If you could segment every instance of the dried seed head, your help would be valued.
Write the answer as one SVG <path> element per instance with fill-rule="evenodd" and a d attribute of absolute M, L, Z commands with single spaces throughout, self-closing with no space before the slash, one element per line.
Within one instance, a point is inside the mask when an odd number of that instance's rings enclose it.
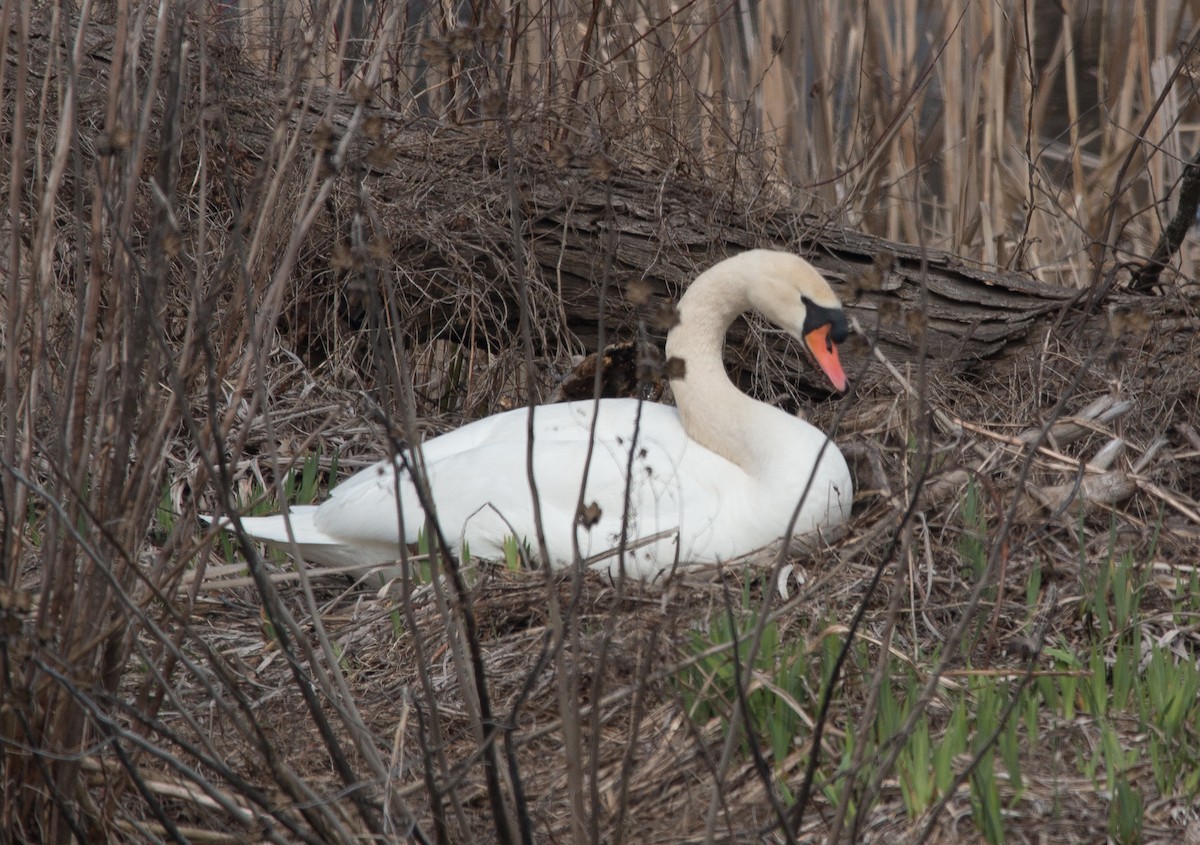
<path fill-rule="evenodd" d="M 906 328 L 911 337 L 917 338 L 921 337 L 926 331 L 928 322 L 926 317 L 922 312 L 911 310 L 905 312 L 904 319 Z"/>
<path fill-rule="evenodd" d="M 473 51 L 475 44 L 474 34 L 470 28 L 465 27 L 450 31 L 447 35 L 446 40 L 446 44 L 448 48 L 453 55 L 460 55 Z"/>
<path fill-rule="evenodd" d="M 663 375 L 670 380 L 681 380 L 686 378 L 686 363 L 684 359 L 677 357 L 672 357 L 667 359 L 663 366 Z"/>
<path fill-rule="evenodd" d="M 109 156 L 127 149 L 133 141 L 133 132 L 121 125 L 117 125 L 111 132 L 103 133 L 97 137 L 96 144 L 97 152 L 103 156 Z"/>
<path fill-rule="evenodd" d="M 373 90 L 365 83 L 361 80 L 356 80 L 351 86 L 349 93 L 352 99 L 357 103 L 361 105 L 367 105 L 372 101 L 374 94 Z"/>
<path fill-rule="evenodd" d="M 349 243 L 342 242 L 335 245 L 332 251 L 330 262 L 332 269 L 339 271 L 344 271 L 352 269 L 355 263 L 353 250 Z"/>
<path fill-rule="evenodd" d="M 593 178 L 599 181 L 607 181 L 612 177 L 614 169 L 613 163 L 608 157 L 603 154 L 598 154 L 593 156 L 589 163 L 589 170 Z"/>
<path fill-rule="evenodd" d="M 326 152 L 332 148 L 335 140 L 335 136 L 333 128 L 328 122 L 320 119 L 314 128 L 311 136 L 314 148 L 321 152 Z"/>
<path fill-rule="evenodd" d="M 394 162 L 397 156 L 395 150 L 389 145 L 384 144 L 373 147 L 367 154 L 366 159 L 369 166 L 378 169 L 386 169 Z"/>
<path fill-rule="evenodd" d="M 895 300 L 888 299 L 881 302 L 879 306 L 879 319 L 880 323 L 886 325 L 895 323 L 901 317 L 901 307 Z"/>
<path fill-rule="evenodd" d="M 586 528 L 591 528 L 597 524 L 601 518 L 602 511 L 597 502 L 593 501 L 585 505 L 581 504 L 577 513 L 577 522 Z"/>
<path fill-rule="evenodd" d="M 853 280 L 852 284 L 856 291 L 876 291 L 884 289 L 886 278 L 890 273 L 895 261 L 895 254 L 886 251 L 876 254 L 871 266 L 866 268 Z"/>
<path fill-rule="evenodd" d="M 656 328 L 663 331 L 668 331 L 678 325 L 680 321 L 678 311 L 675 305 L 671 303 L 662 303 L 654 310 L 649 319 L 651 324 Z"/>
<path fill-rule="evenodd" d="M 369 253 L 373 259 L 380 261 L 388 261 L 392 256 L 392 243 L 390 239 L 385 236 L 380 235 L 371 239 L 367 248 Z"/>
<path fill-rule="evenodd" d="M 428 38 L 421 42 L 422 51 L 425 59 L 429 64 L 444 72 L 448 72 L 453 56 L 445 41 L 437 38 Z"/>
<path fill-rule="evenodd" d="M 5 584 L 0 584 L 0 611 L 7 613 L 26 615 L 31 611 L 33 606 L 33 596 L 31 592 L 12 588 Z"/>
<path fill-rule="evenodd" d="M 161 247 L 165 255 L 169 258 L 173 259 L 177 257 L 181 250 L 182 243 L 181 238 L 178 232 L 172 228 L 164 234 L 161 240 Z"/>
<path fill-rule="evenodd" d="M 551 146 L 550 153 L 551 160 L 554 165 L 560 169 L 566 169 L 571 163 L 573 157 L 573 153 L 570 147 L 564 143 L 560 142 L 556 142 Z"/>
<path fill-rule="evenodd" d="M 652 285 L 646 279 L 640 279 L 630 282 L 626 287 L 625 295 L 628 302 L 637 305 L 644 305 L 649 301 L 653 291 Z"/>
<path fill-rule="evenodd" d="M 373 140 L 377 140 L 382 134 L 384 124 L 382 118 L 377 115 L 370 115 L 363 120 L 363 133 L 366 138 Z"/>

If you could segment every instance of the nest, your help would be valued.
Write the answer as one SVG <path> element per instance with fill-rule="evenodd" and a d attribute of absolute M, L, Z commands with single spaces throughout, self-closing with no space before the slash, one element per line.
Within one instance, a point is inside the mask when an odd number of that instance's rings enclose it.
<path fill-rule="evenodd" d="M 763 607 L 785 637 L 817 650 L 823 637 L 841 632 L 865 601 L 865 615 L 857 635 L 873 655 L 890 635 L 893 650 L 926 654 L 956 626 L 976 578 L 963 564 L 964 502 L 973 487 L 992 543 L 1004 542 L 990 596 L 977 607 L 981 622 L 968 652 L 948 667 L 1020 674 L 1046 642 L 1069 642 L 1084 635 L 1079 598 L 1098 561 L 1127 553 L 1144 568 L 1150 593 L 1145 607 L 1163 606 L 1200 548 L 1198 435 L 1192 425 L 1198 385 L 1186 362 L 1197 352 L 1194 336 L 1157 342 L 1155 333 L 1109 339 L 1082 351 L 1047 332 L 1042 344 L 953 377 L 892 369 L 892 380 L 859 387 L 843 401 L 807 407 L 809 419 L 835 432 L 854 463 L 858 491 L 853 520 L 841 537 L 789 559 L 787 600 L 770 565 L 735 565 L 654 584 L 616 583 L 590 572 L 578 578 L 475 564 L 465 577 L 492 713 L 513 731 L 503 736 L 534 828 L 553 838 L 569 836 L 576 810 L 570 790 L 572 766 L 586 791 L 582 806 L 607 831 L 619 823 L 626 837 L 649 841 L 701 840 L 714 799 L 722 837 L 753 840 L 777 823 L 770 792 L 744 752 L 720 768 L 728 727 L 721 717 L 689 720 L 678 679 L 697 660 L 692 638 L 721 626 L 731 608 L 739 620 Z M 459 810 L 455 836 L 484 841 L 494 834 L 481 750 L 462 616 L 450 582 L 427 583 L 412 590 L 410 607 L 394 588 L 346 587 L 328 574 L 316 581 L 321 625 L 343 664 L 348 689 L 365 729 L 381 748 L 391 748 L 389 793 L 426 829 L 433 825 L 422 759 L 433 753 L 459 775 L 441 798 Z M 246 582 L 214 581 L 201 591 L 192 630 L 235 660 L 246 694 L 263 702 L 254 711 L 275 752 L 322 795 L 340 791 L 297 689 Z M 1108 799 L 1054 754 L 1031 750 L 1011 830 L 1069 825 L 1061 841 L 1089 841 L 1105 835 Z M 912 831 L 899 791 L 883 789 L 860 841 L 880 841 Z M 832 725 L 845 726 L 866 703 L 868 684 L 850 678 L 835 700 Z M 773 784 L 800 784 L 808 752 L 799 738 L 786 759 L 772 761 Z M 280 563 L 281 596 L 302 621 L 308 614 L 296 574 Z M 1144 820 L 1147 838 L 1172 836 L 1177 820 L 1167 805 Z M 954 805 L 965 811 L 967 798 L 959 795 L 935 830 L 932 841 L 957 841 Z M 1025 588 L 1035 568 L 1043 579 L 1034 632 Z M 233 731 L 213 730 L 228 741 L 219 756 L 241 760 L 245 742 Z M 799 836 L 818 836 L 834 806 L 820 805 Z M 184 682 L 177 691 L 186 710 L 200 706 L 204 691 Z M 1153 620 L 1145 624 L 1148 637 L 1195 637 Z M 1149 391 L 1144 380 L 1159 367 L 1165 375 Z M 868 590 L 878 567 L 885 567 L 881 589 Z M 493 385 L 486 366 L 470 376 Z M 423 689 L 436 697 L 437 713 L 430 713 Z"/>

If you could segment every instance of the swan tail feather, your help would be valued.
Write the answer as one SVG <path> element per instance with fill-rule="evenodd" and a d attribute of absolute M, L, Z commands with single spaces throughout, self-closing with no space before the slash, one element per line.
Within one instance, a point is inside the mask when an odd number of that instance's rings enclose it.
<path fill-rule="evenodd" d="M 240 521 L 243 532 L 251 538 L 289 553 L 298 549 L 307 562 L 341 567 L 374 563 L 377 556 L 364 554 L 364 550 L 356 547 L 326 533 L 317 527 L 314 521 L 317 506 L 293 506 L 287 514 L 257 517 L 242 517 Z M 209 524 L 215 524 L 226 531 L 233 532 L 237 529 L 232 520 L 225 518 L 219 520 L 201 514 L 201 520 Z"/>

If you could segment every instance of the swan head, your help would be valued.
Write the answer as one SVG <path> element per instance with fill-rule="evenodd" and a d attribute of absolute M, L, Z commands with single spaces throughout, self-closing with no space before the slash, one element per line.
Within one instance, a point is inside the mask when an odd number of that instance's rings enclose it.
<path fill-rule="evenodd" d="M 843 391 L 847 388 L 847 380 L 838 355 L 838 344 L 845 341 L 849 333 L 848 321 L 839 299 L 827 281 L 809 262 L 791 253 L 763 250 L 756 250 L 742 254 L 750 264 L 748 268 L 753 276 L 747 288 L 750 305 L 804 344 L 836 390 Z"/>

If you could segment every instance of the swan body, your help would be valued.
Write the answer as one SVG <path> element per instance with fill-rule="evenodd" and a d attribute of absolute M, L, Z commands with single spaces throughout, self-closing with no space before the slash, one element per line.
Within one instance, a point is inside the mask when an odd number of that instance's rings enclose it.
<path fill-rule="evenodd" d="M 503 559 L 505 540 L 515 536 L 538 554 L 535 502 L 526 462 L 532 430 L 533 474 L 549 564 L 564 567 L 576 560 L 613 572 L 649 579 L 674 566 L 730 560 L 771 544 L 783 535 L 799 506 L 793 532 L 799 535 L 843 522 L 849 516 L 853 485 L 842 452 L 815 426 L 741 393 L 726 376 L 721 357 L 725 332 L 735 316 L 752 307 L 806 343 L 837 389 L 847 385 L 834 346 L 846 336 L 846 319 L 829 285 L 806 261 L 788 253 L 754 250 L 716 264 L 694 281 L 678 305 L 679 324 L 668 334 L 667 356 L 683 360 L 683 377 L 671 379 L 678 407 L 630 399 L 580 401 L 512 410 L 480 420 L 429 440 L 405 460 L 422 464 L 445 540 L 484 558 Z M 373 566 L 398 560 L 401 541 L 412 545 L 425 527 L 425 513 L 403 462 L 384 460 L 347 478 L 320 506 L 293 506 L 287 514 L 241 519 L 243 530 L 253 538 L 300 554 L 308 561 L 344 566 Z"/>

